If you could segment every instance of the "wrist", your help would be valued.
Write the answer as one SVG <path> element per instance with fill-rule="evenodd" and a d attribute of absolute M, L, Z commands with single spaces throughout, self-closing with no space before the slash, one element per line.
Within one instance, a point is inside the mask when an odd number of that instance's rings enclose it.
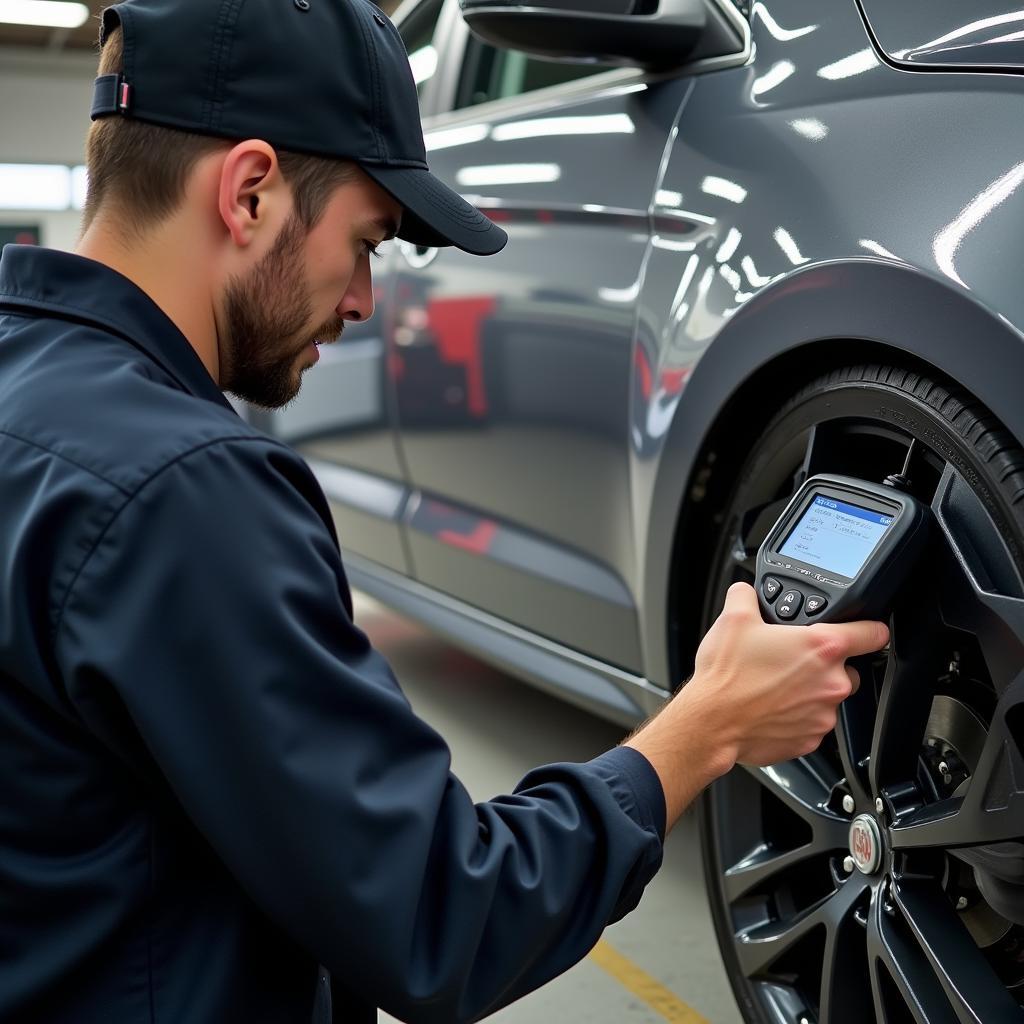
<path fill-rule="evenodd" d="M 623 743 L 644 755 L 657 773 L 664 792 L 669 828 L 687 806 L 704 788 L 731 769 L 737 761 L 738 747 L 727 736 L 721 725 L 721 716 L 707 700 L 700 685 L 691 690 L 692 681 L 663 708 L 660 714 Z"/>

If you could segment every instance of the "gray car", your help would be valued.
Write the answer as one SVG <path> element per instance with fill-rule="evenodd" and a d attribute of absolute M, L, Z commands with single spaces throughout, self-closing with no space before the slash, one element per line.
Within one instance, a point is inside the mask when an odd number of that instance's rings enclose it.
<path fill-rule="evenodd" d="M 935 515 L 929 554 L 895 605 L 891 649 L 860 667 L 865 682 L 818 753 L 766 769 L 738 769 L 711 789 L 701 810 L 708 888 L 722 953 L 742 1012 L 749 1022 L 845 1024 L 1024 1021 L 1024 145 L 1024 12 L 1007 0 L 765 0 L 747 10 L 726 0 L 538 0 L 534 8 L 472 0 L 410 0 L 397 14 L 419 87 L 431 167 L 509 231 L 508 248 L 490 260 L 396 243 L 376 270 L 377 315 L 327 350 L 296 405 L 266 422 L 308 456 L 333 503 L 353 584 L 534 683 L 624 725 L 648 716 L 688 673 L 697 643 L 734 580 L 753 580 L 754 554 L 789 497 L 811 473 L 841 473 L 878 482 L 901 470 Z M 850 857 L 850 822 L 864 816 L 877 826 L 878 866 L 862 871 Z"/>

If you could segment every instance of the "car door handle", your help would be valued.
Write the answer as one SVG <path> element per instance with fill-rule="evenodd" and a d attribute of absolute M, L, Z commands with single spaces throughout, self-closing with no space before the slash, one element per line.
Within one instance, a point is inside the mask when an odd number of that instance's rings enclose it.
<path fill-rule="evenodd" d="M 399 240 L 399 249 L 407 263 L 415 269 L 423 269 L 434 261 L 440 252 L 440 248 L 414 244 L 404 240 Z"/>

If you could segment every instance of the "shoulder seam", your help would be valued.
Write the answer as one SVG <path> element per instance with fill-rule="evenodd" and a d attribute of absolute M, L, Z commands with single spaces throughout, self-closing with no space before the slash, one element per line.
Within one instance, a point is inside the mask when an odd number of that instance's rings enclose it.
<path fill-rule="evenodd" d="M 233 442 L 256 442 L 274 447 L 294 455 L 293 450 L 283 443 L 271 437 L 248 435 L 220 437 L 202 443 L 176 456 L 156 469 L 140 482 L 136 488 L 130 492 L 120 489 L 125 499 L 113 512 L 96 536 L 73 575 L 60 602 L 51 630 L 51 643 L 55 642 L 62 625 L 64 613 L 69 600 L 80 577 L 102 541 L 121 514 L 144 489 L 166 471 L 187 458 L 217 445 Z"/>
<path fill-rule="evenodd" d="M 77 468 L 103 482 L 125 495 L 130 494 L 124 487 L 95 470 L 50 447 L 22 436 L 4 428 L 0 428 L 0 435 L 6 436 L 27 446 L 41 450 Z"/>

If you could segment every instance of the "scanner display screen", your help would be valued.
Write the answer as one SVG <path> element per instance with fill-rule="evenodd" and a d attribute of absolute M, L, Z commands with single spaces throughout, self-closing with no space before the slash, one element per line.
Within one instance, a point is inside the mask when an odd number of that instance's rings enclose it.
<path fill-rule="evenodd" d="M 818 494 L 807 508 L 779 550 L 779 554 L 852 579 L 859 572 L 895 517 Z"/>

